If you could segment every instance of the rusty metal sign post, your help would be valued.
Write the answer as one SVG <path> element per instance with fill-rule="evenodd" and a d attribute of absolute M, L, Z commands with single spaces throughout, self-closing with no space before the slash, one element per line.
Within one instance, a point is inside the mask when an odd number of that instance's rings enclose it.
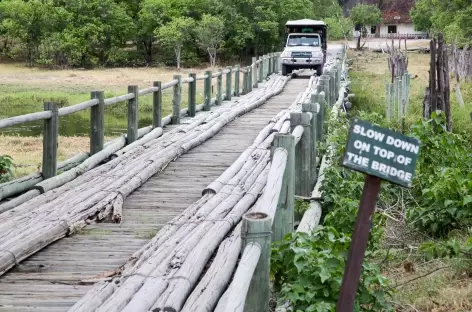
<path fill-rule="evenodd" d="M 406 187 L 411 188 L 420 147 L 420 143 L 417 139 L 405 136 L 387 129 L 379 127 L 355 118 L 350 129 L 346 151 L 344 155 L 343 166 L 366 174 L 365 182 L 353 234 L 349 252 L 336 309 L 337 312 L 352 312 L 354 304 L 369 235 L 371 227 L 372 217 L 375 211 L 377 197 L 380 191 L 381 181 L 385 180 Z"/>

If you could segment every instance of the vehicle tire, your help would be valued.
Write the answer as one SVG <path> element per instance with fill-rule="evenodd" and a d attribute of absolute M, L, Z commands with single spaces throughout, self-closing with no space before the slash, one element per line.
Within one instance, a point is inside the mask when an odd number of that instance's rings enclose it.
<path fill-rule="evenodd" d="M 317 65 L 315 68 L 316 72 L 317 70 L 317 75 L 319 76 L 323 75 L 323 70 L 324 66 L 322 65 Z"/>
<path fill-rule="evenodd" d="M 291 68 L 287 67 L 289 66 L 283 65 L 282 66 L 282 75 L 285 76 L 288 74 L 290 74 L 292 72 Z"/>

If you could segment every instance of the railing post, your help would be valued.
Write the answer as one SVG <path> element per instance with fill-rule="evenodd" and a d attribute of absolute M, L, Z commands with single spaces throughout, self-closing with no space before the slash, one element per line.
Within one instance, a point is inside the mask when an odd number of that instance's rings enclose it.
<path fill-rule="evenodd" d="M 259 82 L 262 82 L 263 81 L 264 71 L 264 65 L 263 58 L 261 55 L 259 58 L 260 63 L 259 64 Z"/>
<path fill-rule="evenodd" d="M 249 84 L 248 82 L 248 92 L 252 92 L 253 88 L 253 68 L 254 67 L 250 66 L 248 68 L 249 72 L 248 77 Z"/>
<path fill-rule="evenodd" d="M 316 143 L 317 143 L 316 139 L 317 125 L 317 116 L 318 114 L 317 105 L 313 103 L 302 103 L 302 112 L 311 113 L 312 117 L 310 121 L 310 136 L 311 140 L 310 147 L 310 154 L 311 158 L 310 165 L 310 183 L 311 189 L 312 191 L 314 186 L 315 186 L 317 174 L 316 170 L 316 166 L 317 148 Z M 312 93 L 312 98 L 314 95 Z"/>
<path fill-rule="evenodd" d="M 244 70 L 243 75 L 243 79 L 242 94 L 244 95 L 248 93 L 248 76 L 249 78 L 248 70 L 249 72 L 248 67 L 245 67 Z"/>
<path fill-rule="evenodd" d="M 239 97 L 240 95 L 240 65 L 236 65 L 235 68 L 235 86 L 234 95 L 235 97 Z"/>
<path fill-rule="evenodd" d="M 153 87 L 157 87 L 158 89 L 159 90 L 153 92 L 153 109 L 152 113 L 153 119 L 153 128 L 163 127 L 162 126 L 162 92 L 161 85 L 162 85 L 161 81 L 156 81 L 153 83 Z"/>
<path fill-rule="evenodd" d="M 229 70 L 229 71 L 226 75 L 226 93 L 225 100 L 230 101 L 232 96 L 232 67 L 228 65 L 227 70 Z"/>
<path fill-rule="evenodd" d="M 272 53 L 269 53 L 268 56 L 268 75 L 269 77 L 272 73 L 272 65 L 273 67 L 272 60 Z"/>
<path fill-rule="evenodd" d="M 258 82 L 260 78 L 258 78 L 258 74 L 257 67 L 258 69 L 257 62 L 257 57 L 252 57 L 251 71 L 252 75 L 251 77 L 252 85 L 251 89 L 253 87 L 258 88 Z"/>
<path fill-rule="evenodd" d="M 128 93 L 133 93 L 134 97 L 128 101 L 128 120 L 127 141 L 127 145 L 137 140 L 138 135 L 139 105 L 139 96 L 138 92 L 139 90 L 138 86 L 128 86 Z"/>
<path fill-rule="evenodd" d="M 258 244 L 261 249 L 261 254 L 249 287 L 244 307 L 244 312 L 269 312 L 270 286 L 269 274 L 270 272 L 270 252 L 272 219 L 266 213 L 254 212 L 252 213 L 246 213 L 242 219 L 241 234 L 242 252 L 248 243 Z"/>
<path fill-rule="evenodd" d="M 189 82 L 188 85 L 188 113 L 189 117 L 194 117 L 196 114 L 196 88 L 197 82 L 196 77 L 197 77 L 196 73 L 190 73 L 188 77 L 193 78 L 193 81 Z"/>
<path fill-rule="evenodd" d="M 180 124 L 180 115 L 181 105 L 182 83 L 182 76 L 180 75 L 175 75 L 174 74 L 173 79 L 178 81 L 178 82 L 175 86 L 174 84 L 173 88 L 172 113 L 171 123 L 174 124 Z"/>
<path fill-rule="evenodd" d="M 295 194 L 304 197 L 309 197 L 313 189 L 311 182 L 312 181 L 311 174 L 311 139 L 310 118 L 307 113 L 293 112 L 290 114 L 291 128 L 292 126 L 291 132 L 297 125 L 302 125 L 304 129 L 303 134 L 295 149 L 295 168 L 296 175 L 295 188 Z M 300 217 L 297 213 L 297 217 Z"/>
<path fill-rule="evenodd" d="M 211 109 L 211 104 L 212 92 L 211 88 L 212 80 L 212 71 L 205 71 L 205 75 L 206 77 L 204 81 L 204 104 L 203 111 L 210 111 Z"/>
<path fill-rule="evenodd" d="M 330 103 L 332 107 L 334 105 L 336 101 L 335 98 L 336 98 L 335 93 L 335 83 L 334 72 L 333 70 L 329 70 L 327 73 L 330 79 L 329 88 L 330 86 L 330 94 L 329 92 L 330 98 Z"/>
<path fill-rule="evenodd" d="M 318 111 L 316 125 L 317 125 L 316 136 L 316 141 L 320 143 L 323 139 L 324 131 L 324 126 L 326 109 L 325 92 L 321 92 L 319 93 L 312 94 L 311 100 L 313 104 L 314 103 L 318 104 L 317 107 Z"/>
<path fill-rule="evenodd" d="M 42 175 L 45 180 L 55 176 L 57 173 L 57 160 L 58 138 L 58 110 L 56 102 L 44 102 L 44 111 L 51 111 L 52 115 L 50 119 L 44 119 L 43 151 L 42 170 Z"/>
<path fill-rule="evenodd" d="M 218 69 L 219 76 L 218 74 L 217 79 L 217 88 L 216 101 L 215 105 L 221 105 L 222 103 L 222 87 L 223 71 L 222 69 Z"/>
<path fill-rule="evenodd" d="M 325 98 L 327 107 L 331 107 L 332 105 L 330 93 L 331 92 L 330 85 L 330 79 L 329 75 L 323 74 L 320 78 L 318 88 L 318 93 L 323 92 L 325 93 Z"/>
<path fill-rule="evenodd" d="M 274 219 L 273 232 L 274 232 L 273 241 L 281 241 L 285 235 L 294 231 L 294 206 L 295 184 L 295 137 L 291 134 L 284 134 L 276 133 L 274 139 L 271 151 L 272 155 L 277 148 L 285 148 L 288 152 L 287 163 L 283 178 L 282 187 Z"/>
<path fill-rule="evenodd" d="M 91 122 L 90 145 L 90 156 L 95 154 L 103 149 L 104 141 L 104 91 L 93 91 L 90 98 L 98 100 L 98 104 L 91 107 Z"/>

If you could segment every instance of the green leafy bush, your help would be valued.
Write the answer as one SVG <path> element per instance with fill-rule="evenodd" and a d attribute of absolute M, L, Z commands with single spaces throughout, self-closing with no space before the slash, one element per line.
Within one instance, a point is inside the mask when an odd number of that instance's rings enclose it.
<path fill-rule="evenodd" d="M 342 281 L 349 246 L 351 241 L 349 235 L 339 232 L 335 228 L 319 226 L 311 234 L 303 233 L 291 233 L 282 241 L 276 243 L 272 251 L 271 273 L 276 282 L 275 286 L 280 293 L 280 298 L 291 302 L 295 311 L 302 311 L 306 312 L 315 311 L 334 311 Z M 356 297 L 355 311 L 392 311 L 386 300 L 389 295 L 387 280 L 380 273 L 378 268 L 365 262 L 363 266 L 363 270 Z"/>
<path fill-rule="evenodd" d="M 13 174 L 11 169 L 13 165 L 13 162 L 11 157 L 7 155 L 2 155 L 4 156 L 0 156 L 0 183 L 3 183 L 8 181 L 12 178 Z"/>

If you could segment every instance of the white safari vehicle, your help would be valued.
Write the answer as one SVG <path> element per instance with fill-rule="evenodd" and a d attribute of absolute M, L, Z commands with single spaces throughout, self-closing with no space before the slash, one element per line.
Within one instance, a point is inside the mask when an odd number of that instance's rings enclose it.
<path fill-rule="evenodd" d="M 286 22 L 286 37 L 285 48 L 281 55 L 282 73 L 284 75 L 290 74 L 295 69 L 304 69 L 302 68 L 312 69 L 317 71 L 317 75 L 321 75 L 326 60 L 327 40 L 327 25 L 322 21 L 306 19 L 290 21 Z"/>

